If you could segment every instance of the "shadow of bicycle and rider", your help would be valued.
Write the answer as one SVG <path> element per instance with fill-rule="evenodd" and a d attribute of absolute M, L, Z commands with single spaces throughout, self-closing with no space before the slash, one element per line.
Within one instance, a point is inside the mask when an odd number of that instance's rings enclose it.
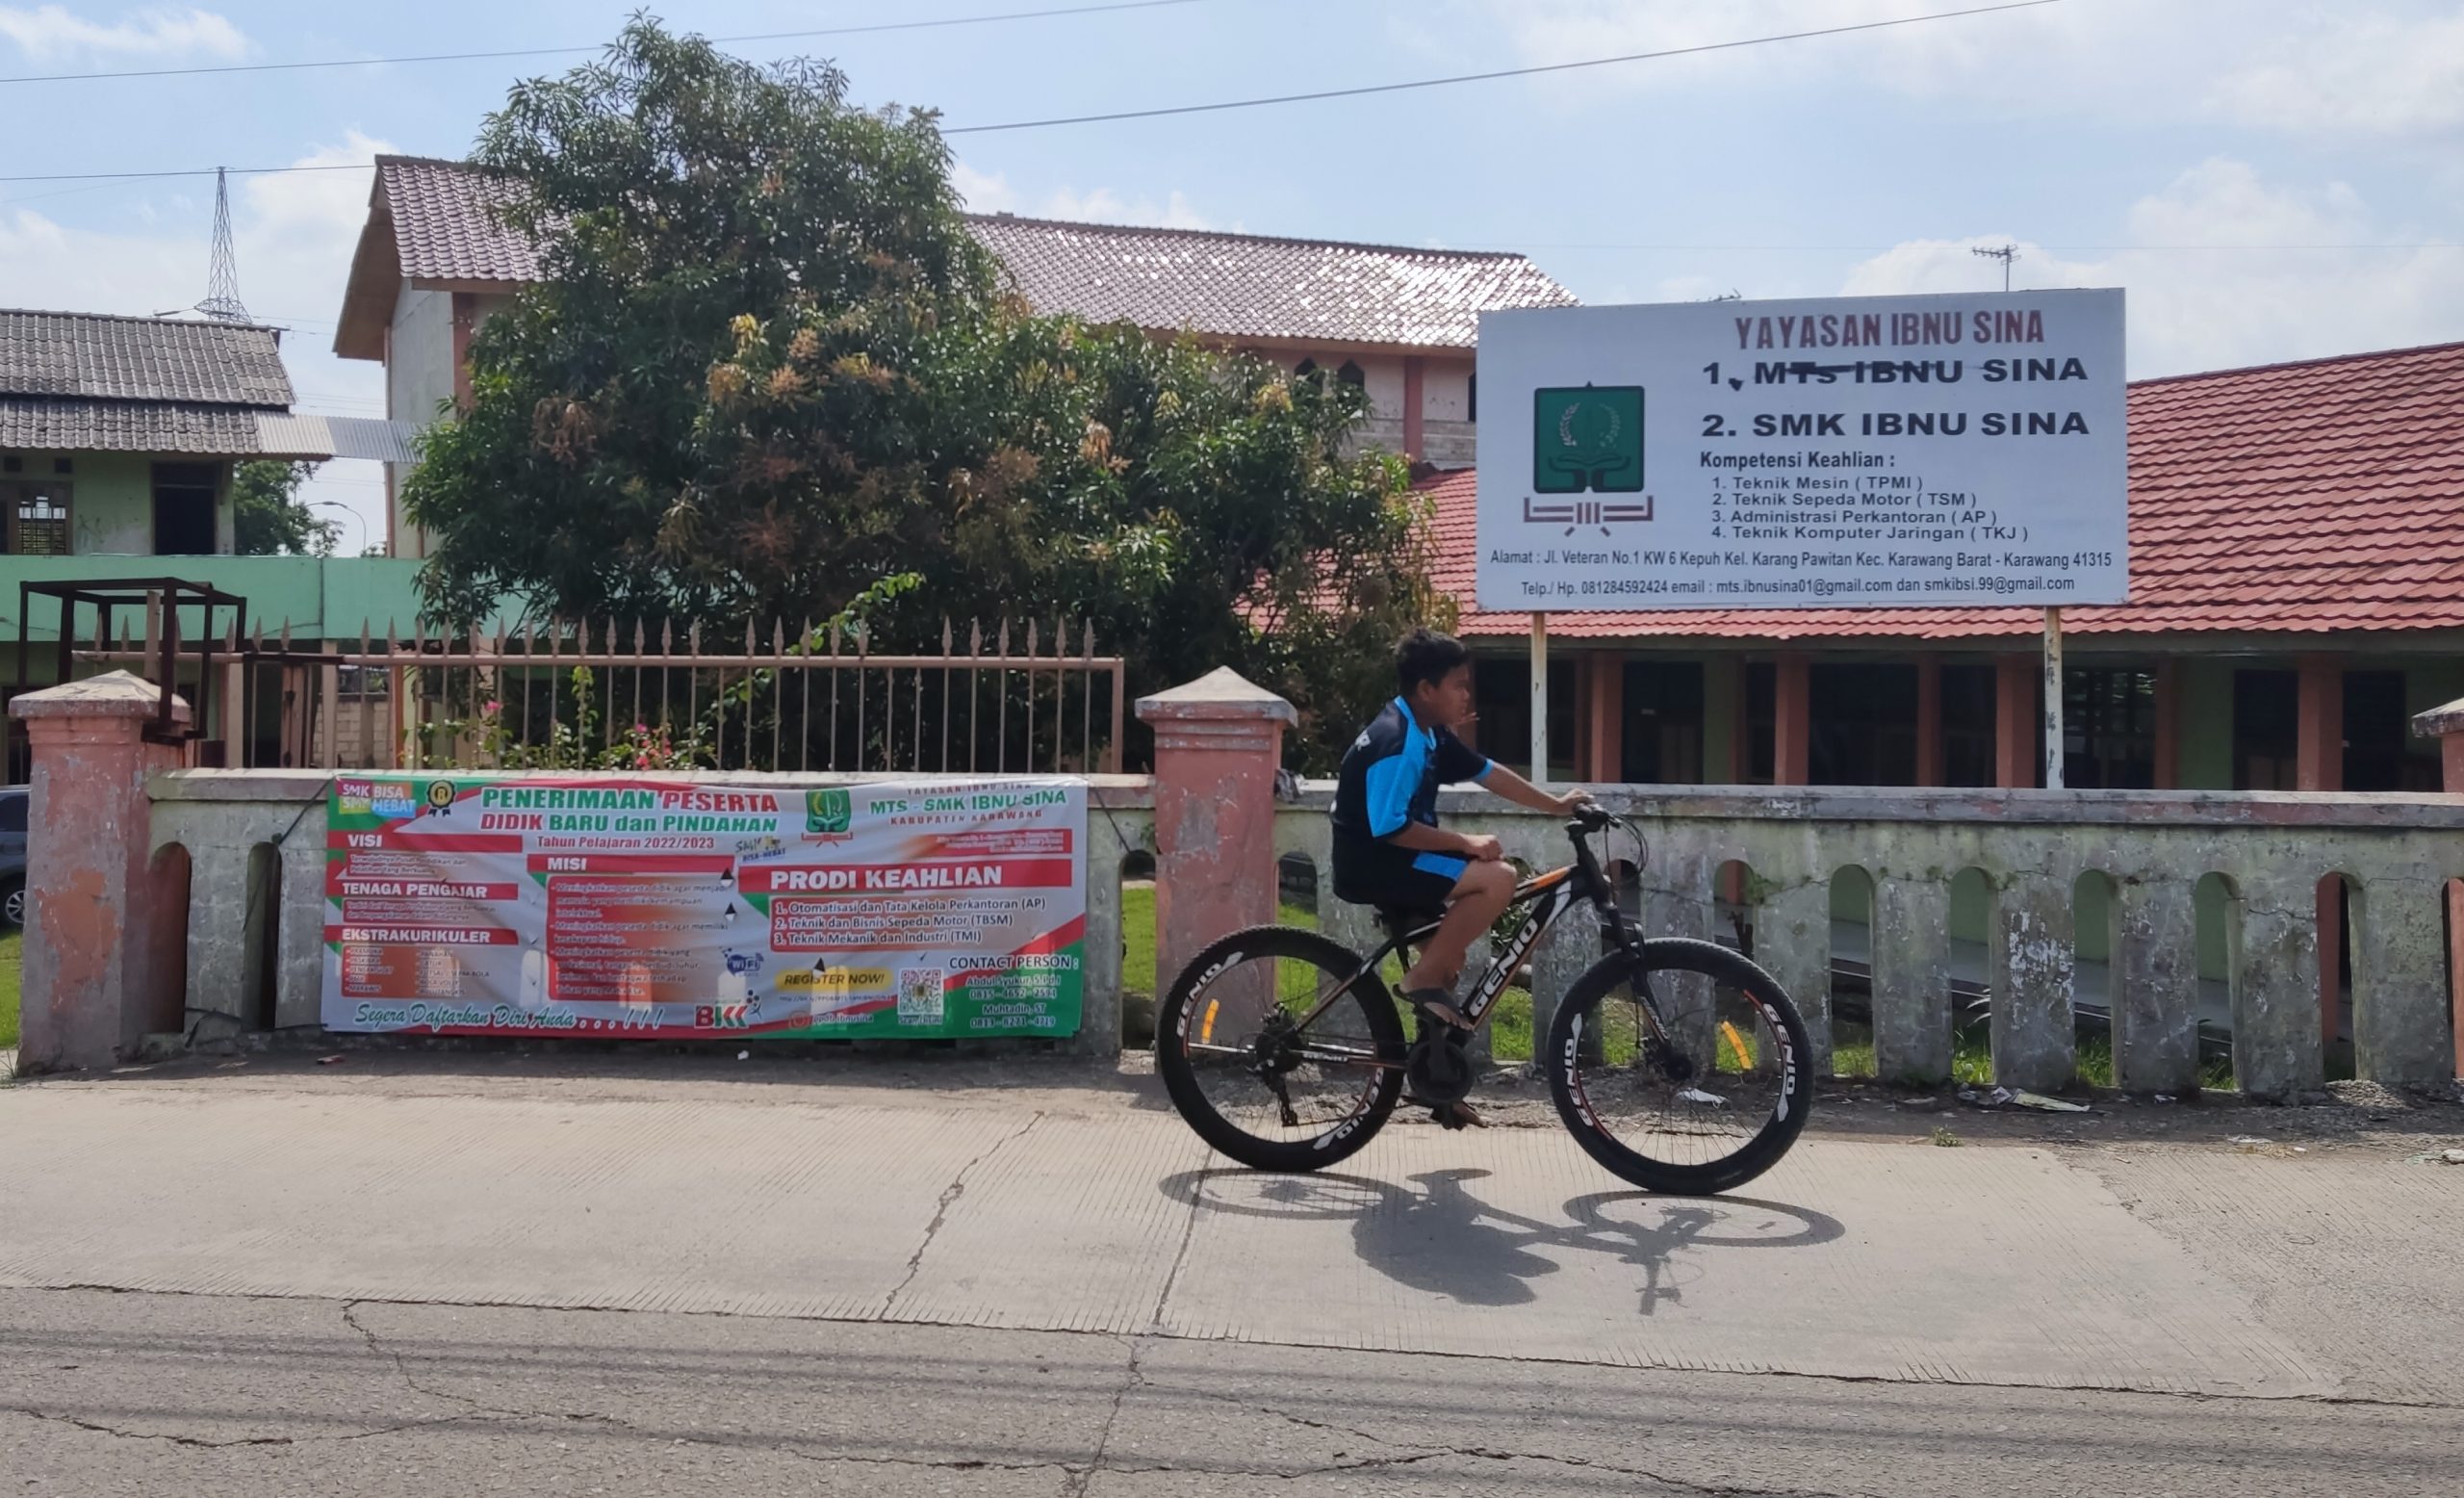
<path fill-rule="evenodd" d="M 1784 1203 L 1738 1197 L 1681 1199 L 1633 1192 L 1600 1193 L 1571 1199 L 1559 1207 L 1563 1222 L 1544 1222 L 1486 1202 L 1468 1187 L 1491 1174 L 1485 1170 L 1455 1168 L 1415 1175 L 1405 1184 L 1337 1174 L 1293 1175 L 1217 1168 L 1177 1174 L 1161 1183 L 1165 1194 L 1197 1210 L 1290 1221 L 1348 1220 L 1356 1253 L 1364 1265 L 1408 1288 L 1474 1306 L 1516 1306 L 1539 1298 L 1533 1282 L 1561 1272 L 1560 1256 L 1569 1252 L 1606 1255 L 1637 1269 L 1637 1314 L 1647 1317 L 1683 1303 L 1684 1287 L 1707 1271 L 1711 1255 L 1732 1250 L 1807 1248 L 1837 1240 L 1845 1227 L 1826 1214 Z"/>

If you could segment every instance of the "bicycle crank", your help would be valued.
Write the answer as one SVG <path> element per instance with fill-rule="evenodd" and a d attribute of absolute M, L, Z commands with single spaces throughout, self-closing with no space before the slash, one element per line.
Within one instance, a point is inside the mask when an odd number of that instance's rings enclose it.
<path fill-rule="evenodd" d="M 1438 1107 L 1447 1107 L 1465 1098 L 1476 1078 L 1476 1069 L 1467 1050 L 1468 1033 L 1448 1026 L 1422 1035 L 1407 1054 L 1405 1075 L 1410 1094 L 1416 1101 Z"/>

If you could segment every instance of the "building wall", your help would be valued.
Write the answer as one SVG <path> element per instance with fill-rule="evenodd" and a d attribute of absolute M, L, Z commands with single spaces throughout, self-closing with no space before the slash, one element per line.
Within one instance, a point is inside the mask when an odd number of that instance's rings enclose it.
<path fill-rule="evenodd" d="M 1471 382 L 1476 363 L 1469 351 L 1459 356 L 1437 354 L 1422 356 L 1423 458 L 1442 468 L 1469 467 L 1476 460 Z M 1306 360 L 1326 373 L 1338 372 L 1347 361 L 1359 365 L 1371 411 L 1351 441 L 1354 450 L 1373 447 L 1399 452 L 1404 449 L 1406 365 L 1404 356 L 1326 350 L 1278 349 L 1251 351 L 1283 369 L 1294 370 Z"/>
<path fill-rule="evenodd" d="M 415 289 L 405 284 L 399 292 L 386 359 L 388 416 L 424 427 L 435 422 L 456 397 L 458 369 L 453 325 L 454 293 Z M 401 511 L 401 480 L 407 477 L 407 465 L 387 464 L 387 482 L 393 507 L 392 528 L 398 555 L 422 558 L 427 555 L 425 540 Z M 473 330 L 511 302 L 511 296 L 482 295 L 474 297 Z"/>
<path fill-rule="evenodd" d="M 64 478 L 69 491 L 71 550 L 74 555 L 154 555 L 153 465 L 157 462 L 213 463 L 221 471 L 215 497 L 217 552 L 227 555 L 235 544 L 228 460 L 164 454 L 85 452 L 22 453 L 24 473 L 21 477 L 40 480 Z M 72 469 L 67 476 L 55 476 L 56 461 L 65 457 Z"/>

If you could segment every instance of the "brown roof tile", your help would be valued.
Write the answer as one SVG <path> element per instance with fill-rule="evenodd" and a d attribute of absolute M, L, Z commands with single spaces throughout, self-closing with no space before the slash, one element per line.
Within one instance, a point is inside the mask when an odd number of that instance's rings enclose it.
<path fill-rule="evenodd" d="M 2129 389 L 2131 602 L 2063 609 L 2066 633 L 2143 634 L 2163 632 L 2297 633 L 2464 629 L 2464 343 L 2138 382 Z M 1551 633 L 1577 638 L 1692 637 L 1955 639 L 2034 635 L 2042 626 L 2036 608 L 1844 609 L 1553 613 Z M 1475 608 L 1476 474 L 1468 469 L 1431 478 L 1439 587 L 1463 605 L 1461 630 L 1471 635 L 1525 634 L 1528 616 Z"/>
<path fill-rule="evenodd" d="M 1189 329 L 1219 336 L 1471 349 L 1476 342 L 1478 313 L 1488 310 L 1573 305 L 1577 298 L 1521 255 L 1377 245 L 1193 230 L 1113 226 L 999 216 L 973 216 L 976 236 L 1000 259 L 1028 301 L 1040 313 L 1067 313 L 1097 322 L 1126 321 L 1158 331 Z"/>
<path fill-rule="evenodd" d="M 464 163 L 381 155 L 376 161 L 380 191 L 392 222 L 401 276 L 414 280 L 531 282 L 539 278 L 536 255 L 528 239 L 499 221 L 493 211 L 513 194 L 512 183 Z"/>
<path fill-rule="evenodd" d="M 1574 297 L 1521 255 L 1404 247 L 1189 230 L 1113 226 L 1001 216 L 969 216 L 974 233 L 1005 265 L 1016 288 L 1039 312 L 1065 312 L 1099 323 L 1124 320 L 1156 330 L 1191 329 L 1224 337 L 1469 349 L 1476 343 L 1477 316 L 1483 310 L 1572 305 Z M 416 281 L 524 283 L 540 275 L 535 248 L 491 212 L 510 190 L 506 182 L 462 163 L 385 156 L 377 158 L 378 187 L 401 277 Z"/>

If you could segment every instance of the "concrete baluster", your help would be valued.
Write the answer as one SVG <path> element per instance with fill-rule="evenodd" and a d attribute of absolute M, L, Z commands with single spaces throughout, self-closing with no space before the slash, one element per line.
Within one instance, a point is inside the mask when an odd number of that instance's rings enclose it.
<path fill-rule="evenodd" d="M 2234 1063 L 2238 1089 L 2250 1098 L 2281 1099 L 2321 1086 L 2324 1075 L 2319 1010 L 2315 884 L 2292 879 L 2254 878 L 2237 887 L 2228 930 L 2229 966 L 2233 989 Z"/>
<path fill-rule="evenodd" d="M 1995 891 L 1989 941 L 1989 1035 L 1995 1080 L 2003 1086 L 2042 1091 L 2067 1086 L 2076 1072 L 2076 1049 L 2072 1000 L 2075 959 L 2075 923 L 2071 885 L 2054 876 L 2020 873 Z"/>
<path fill-rule="evenodd" d="M 2109 964 L 2116 1084 L 2125 1092 L 2178 1095 L 2196 1089 L 2199 1073 L 2197 1032 L 2198 997 L 2194 882 L 2169 874 L 2121 880 L 2118 892 L 2117 945 Z"/>
<path fill-rule="evenodd" d="M 2456 1070 L 2446 980 L 2446 938 L 2442 918 L 2443 890 L 2426 881 L 2413 888 L 2362 885 L 2352 894 L 2354 1058 L 2357 1077 L 2394 1087 L 2426 1087 L 2452 1080 Z"/>
<path fill-rule="evenodd" d="M 1942 879 L 1878 872 L 1874 878 L 1871 974 L 1873 1033 L 1878 1075 L 1885 1080 L 1931 1087 L 1950 1078 L 1953 1055 L 1948 883 Z"/>

